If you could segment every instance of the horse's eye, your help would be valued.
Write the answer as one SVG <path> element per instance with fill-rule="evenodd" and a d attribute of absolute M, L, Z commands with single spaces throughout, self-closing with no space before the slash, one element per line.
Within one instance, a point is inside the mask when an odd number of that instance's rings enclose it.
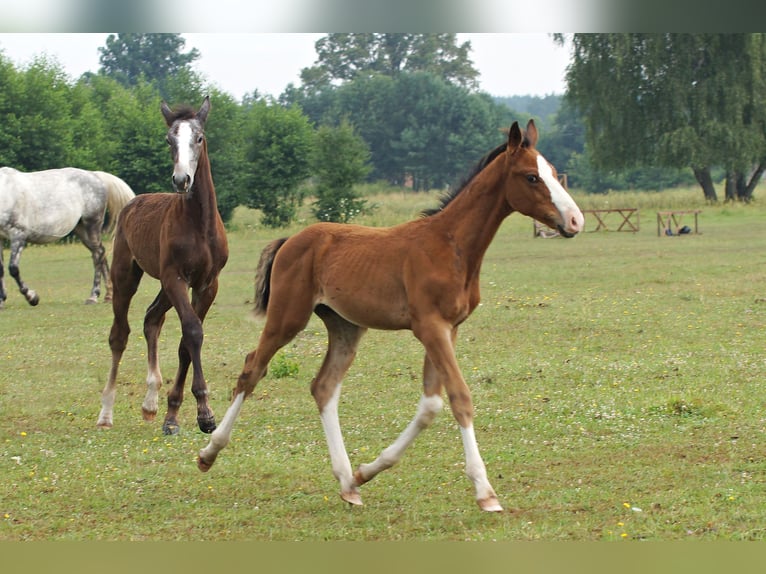
<path fill-rule="evenodd" d="M 171 141 L 169 136 L 166 136 L 166 143 L 169 145 L 171 145 Z"/>
<path fill-rule="evenodd" d="M 531 175 L 527 175 L 527 180 L 530 184 L 534 184 L 538 183 L 539 179 L 538 176 L 537 176 L 533 174 L 529 174 Z"/>
<path fill-rule="evenodd" d="M 204 136 L 203 135 L 199 135 L 197 139 L 197 143 L 200 144 L 201 144 L 204 138 Z"/>

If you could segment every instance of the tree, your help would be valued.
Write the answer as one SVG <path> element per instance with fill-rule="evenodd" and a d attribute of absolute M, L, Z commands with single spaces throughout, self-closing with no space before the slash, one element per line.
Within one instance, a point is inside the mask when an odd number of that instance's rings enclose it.
<path fill-rule="evenodd" d="M 92 105 L 99 111 L 101 119 L 108 130 L 100 143 L 102 164 L 98 169 L 111 172 L 125 180 L 137 194 L 170 191 L 171 160 L 165 139 L 167 128 L 160 112 L 160 97 L 155 87 L 142 81 L 130 89 L 107 77 L 97 75 L 87 79 L 91 92 Z"/>
<path fill-rule="evenodd" d="M 24 171 L 42 170 L 70 165 L 73 149 L 72 131 L 73 125 L 70 106 L 68 78 L 59 64 L 44 57 L 38 57 L 24 70 L 16 74 L 8 73 L 8 85 L 4 81 L 0 89 L 4 94 L 1 98 L 0 108 L 3 113 L 3 130 L 13 152 L 9 154 L 13 166 Z"/>
<path fill-rule="evenodd" d="M 106 46 L 99 48 L 100 73 L 115 79 L 127 87 L 135 86 L 141 78 L 149 82 L 156 82 L 163 98 L 168 99 L 166 91 L 166 83 L 180 72 L 190 70 L 189 66 L 201 56 L 196 47 L 185 53 L 182 52 L 186 41 L 179 33 L 121 33 L 116 35 L 110 34 L 106 40 Z"/>
<path fill-rule="evenodd" d="M 358 196 L 352 187 L 363 180 L 371 169 L 369 164 L 370 152 L 365 142 L 354 131 L 354 127 L 345 119 L 336 127 L 326 125 L 318 128 L 316 136 L 314 152 L 312 158 L 312 172 L 314 176 L 316 200 L 312 208 L 314 215 L 321 221 L 329 221 L 346 223 L 366 208 L 366 201 Z"/>
<path fill-rule="evenodd" d="M 328 87 L 334 82 L 345 82 L 364 76 L 379 74 L 395 78 L 404 72 L 429 72 L 449 83 L 476 90 L 478 73 L 469 57 L 471 46 L 469 41 L 458 46 L 455 33 L 429 34 L 395 33 L 332 33 L 318 40 L 315 45 L 318 56 L 317 62 L 313 67 L 302 70 L 301 79 L 304 85 L 317 90 Z"/>
<path fill-rule="evenodd" d="M 263 224 L 272 227 L 288 225 L 294 218 L 302 199 L 298 186 L 310 176 L 310 156 L 313 146 L 314 131 L 307 117 L 295 106 L 288 108 L 263 99 L 250 103 L 250 109 L 245 112 L 244 125 L 246 172 L 243 194 L 236 203 L 263 210 Z"/>
<path fill-rule="evenodd" d="M 0 118 L 3 118 L 0 122 L 0 166 L 18 166 L 17 152 L 22 124 L 17 111 L 19 103 L 24 101 L 23 97 L 22 76 L 16 69 L 10 60 L 6 59 L 0 52 Z"/>
<path fill-rule="evenodd" d="M 447 83 L 436 75 L 425 72 L 405 72 L 396 78 L 380 75 L 360 76 L 337 87 L 314 94 L 291 92 L 314 123 L 335 125 L 346 118 L 370 148 L 372 168 L 369 178 L 384 180 L 396 185 L 403 185 L 406 179 L 414 178 L 414 188 L 442 187 L 452 182 L 488 151 L 503 140 L 501 129 L 511 124 L 510 112 L 506 106 L 494 102 L 490 96 Z"/>
<path fill-rule="evenodd" d="M 586 121 L 586 137 L 596 166 L 607 169 L 619 169 L 641 165 L 691 168 L 707 200 L 716 201 L 717 197 L 711 173 L 714 167 L 723 168 L 727 175 L 727 198 L 751 200 L 753 188 L 766 168 L 766 105 L 761 94 L 766 93 L 766 43 L 764 34 L 575 34 L 573 38 L 573 57 L 567 73 L 567 96 L 581 111 Z"/>
<path fill-rule="evenodd" d="M 207 123 L 205 129 L 208 145 L 208 149 L 218 202 L 219 212 L 224 222 L 229 222 L 234 210 L 239 204 L 239 198 L 245 196 L 248 175 L 250 168 L 247 164 L 245 134 L 243 129 L 246 113 L 244 107 L 236 102 L 230 94 L 221 92 L 215 89 L 209 89 L 212 105 L 211 118 Z M 185 101 L 197 103 L 202 102 L 202 94 Z"/>

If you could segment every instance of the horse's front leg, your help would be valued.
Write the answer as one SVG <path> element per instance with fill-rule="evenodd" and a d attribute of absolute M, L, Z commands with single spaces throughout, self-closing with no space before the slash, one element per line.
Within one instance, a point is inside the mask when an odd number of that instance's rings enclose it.
<path fill-rule="evenodd" d="M 0 310 L 4 307 L 5 300 L 7 299 L 7 293 L 5 289 L 4 280 L 4 265 L 2 253 L 3 245 L 3 240 L 0 240 Z"/>
<path fill-rule="evenodd" d="M 215 417 L 207 399 L 209 395 L 202 368 L 201 351 L 204 336 L 202 322 L 214 299 L 217 292 L 217 282 L 212 286 L 201 291 L 193 290 L 193 302 L 189 301 L 186 284 L 177 278 L 174 283 L 163 282 L 163 287 L 178 314 L 181 323 L 182 335 L 178 350 L 179 365 L 173 385 L 167 397 L 168 409 L 163 428 L 164 434 L 177 434 L 179 429 L 177 417 L 183 398 L 185 381 L 190 365 L 193 369 L 192 392 L 197 402 L 197 421 L 201 432 L 210 433 L 216 428 Z"/>
<path fill-rule="evenodd" d="M 9 262 L 9 271 L 11 275 L 17 283 L 21 294 L 24 295 L 30 305 L 35 306 L 39 303 L 39 298 L 36 292 L 28 287 L 23 281 L 20 276 L 19 267 L 19 262 L 21 254 L 26 244 L 25 240 L 20 238 L 13 238 L 11 241 L 11 254 Z"/>
<path fill-rule="evenodd" d="M 192 393 L 197 403 L 197 418 L 198 426 L 202 432 L 211 433 L 216 427 L 214 414 L 209 404 L 209 392 L 203 372 L 201 357 L 201 351 L 203 335 L 202 326 L 206 316 L 217 295 L 218 287 L 218 281 L 216 277 L 206 288 L 193 290 L 191 302 L 195 314 L 199 320 L 199 340 L 197 344 L 189 346 L 190 358 L 194 370 L 192 382 Z"/>

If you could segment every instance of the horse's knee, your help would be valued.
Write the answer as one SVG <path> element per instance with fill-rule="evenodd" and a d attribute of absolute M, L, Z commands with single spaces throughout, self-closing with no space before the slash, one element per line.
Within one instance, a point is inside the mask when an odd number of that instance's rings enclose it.
<path fill-rule="evenodd" d="M 106 252 L 105 248 L 101 245 L 100 245 L 92 251 L 92 256 L 94 263 L 94 265 L 99 266 L 104 260 Z"/>
<path fill-rule="evenodd" d="M 196 317 L 192 320 L 187 320 L 182 323 L 182 336 L 185 342 L 196 348 L 201 347 L 204 337 L 202 325 L 201 321 Z"/>
<path fill-rule="evenodd" d="M 110 331 L 109 342 L 110 349 L 114 352 L 118 352 L 122 353 L 125 350 L 130 331 L 130 327 L 127 325 L 121 327 L 115 324 Z"/>

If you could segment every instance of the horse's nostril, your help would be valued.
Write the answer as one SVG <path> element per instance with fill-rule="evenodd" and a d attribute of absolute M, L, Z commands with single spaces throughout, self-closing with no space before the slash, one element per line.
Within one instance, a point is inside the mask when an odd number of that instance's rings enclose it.
<path fill-rule="evenodd" d="M 178 176 L 175 173 L 172 177 L 172 183 L 174 188 L 184 190 L 187 188 L 191 180 L 190 176 L 187 174 L 185 174 Z"/>

